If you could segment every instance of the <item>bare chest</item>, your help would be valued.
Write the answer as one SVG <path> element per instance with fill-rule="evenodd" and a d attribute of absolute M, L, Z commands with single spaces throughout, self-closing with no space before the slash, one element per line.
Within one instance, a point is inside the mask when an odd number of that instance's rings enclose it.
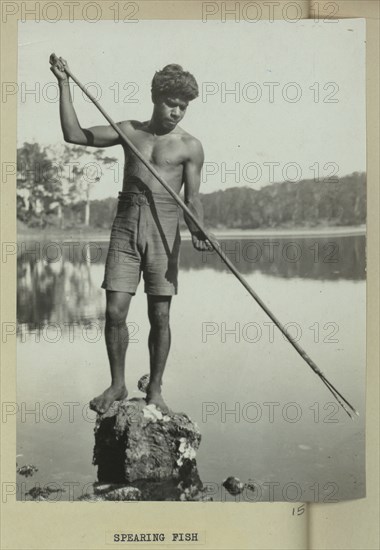
<path fill-rule="evenodd" d="M 157 167 L 163 168 L 172 166 L 174 167 L 183 164 L 186 158 L 186 149 L 180 137 L 176 136 L 154 136 L 141 132 L 136 132 L 132 137 L 132 142 L 147 161 Z M 132 156 L 128 155 L 131 161 L 132 160 Z"/>

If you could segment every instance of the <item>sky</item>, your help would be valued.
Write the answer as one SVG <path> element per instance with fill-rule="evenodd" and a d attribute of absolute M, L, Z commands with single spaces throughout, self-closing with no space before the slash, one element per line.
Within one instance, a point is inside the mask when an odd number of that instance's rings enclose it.
<path fill-rule="evenodd" d="M 239 22 L 231 21 L 140 21 L 136 23 L 101 21 L 19 22 L 18 95 L 18 146 L 32 141 L 55 146 L 62 144 L 56 79 L 49 69 L 49 56 L 53 52 L 67 60 L 72 71 L 83 84 L 93 83 L 88 87 L 115 122 L 129 119 L 148 120 L 152 111 L 150 84 L 154 73 L 170 63 L 178 63 L 196 76 L 201 95 L 190 104 L 181 126 L 202 141 L 205 154 L 201 191 L 205 193 L 242 185 L 256 189 L 274 181 L 309 179 L 343 175 L 366 170 L 365 128 L 365 21 L 361 19 L 324 22 L 320 20 Z M 93 198 L 116 196 L 122 185 L 123 154 L 120 146 L 105 149 L 106 154 L 117 158 L 119 171 L 102 168 L 102 176 L 93 189 Z M 73 87 L 74 103 L 80 123 L 84 127 L 108 123 L 78 88 Z"/>

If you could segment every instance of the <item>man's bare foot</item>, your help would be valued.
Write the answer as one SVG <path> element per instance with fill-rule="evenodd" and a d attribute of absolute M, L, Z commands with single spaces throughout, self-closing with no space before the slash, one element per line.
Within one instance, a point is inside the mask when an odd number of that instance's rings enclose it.
<path fill-rule="evenodd" d="M 147 390 L 146 401 L 147 405 L 154 404 L 163 414 L 167 414 L 172 412 L 165 402 L 162 396 L 160 387 L 156 388 L 157 387 L 150 387 L 148 386 Z"/>
<path fill-rule="evenodd" d="M 105 390 L 102 394 L 96 397 L 90 401 L 89 408 L 101 414 L 103 414 L 108 411 L 113 402 L 122 400 L 126 398 L 128 394 L 128 392 L 125 385 L 119 386 L 111 386 Z"/>

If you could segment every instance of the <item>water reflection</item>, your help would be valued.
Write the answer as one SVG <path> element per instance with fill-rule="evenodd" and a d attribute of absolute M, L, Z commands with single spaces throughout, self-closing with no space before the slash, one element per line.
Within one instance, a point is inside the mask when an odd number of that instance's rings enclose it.
<path fill-rule="evenodd" d="M 104 314 L 104 293 L 100 287 L 101 279 L 109 243 L 79 243 L 65 242 L 39 244 L 38 248 L 22 243 L 19 249 L 18 263 L 17 316 L 19 327 L 24 325 L 32 329 L 44 323 L 64 322 L 71 324 L 77 321 L 87 322 L 102 319 Z M 286 278 L 298 278 L 318 280 L 365 280 L 365 235 L 335 238 L 259 239 L 232 239 L 221 241 L 223 249 L 242 274 L 258 272 L 275 277 Z M 227 269 L 215 252 L 198 253 L 189 242 L 183 242 L 181 250 L 181 267 L 182 271 L 209 269 L 222 272 Z"/>
<path fill-rule="evenodd" d="M 99 286 L 98 281 L 94 280 L 92 263 L 78 259 L 61 258 L 55 262 L 49 262 L 44 259 L 24 258 L 19 257 L 17 268 L 18 274 L 17 301 L 17 317 L 19 325 L 25 324 L 32 329 L 43 323 L 66 322 L 70 324 L 79 320 L 83 321 L 102 318 L 103 312 L 102 299 L 104 292 Z"/>
<path fill-rule="evenodd" d="M 340 279 L 357 280 L 365 280 L 365 235 L 335 238 L 300 238 L 230 239 L 221 242 L 222 248 L 229 258 L 236 266 L 242 274 L 246 274 L 258 271 L 264 274 L 284 278 L 303 278 L 319 280 L 336 280 Z M 196 269 L 209 268 L 219 271 L 223 271 L 227 269 L 222 261 L 215 252 L 207 252 L 202 254 L 199 261 L 199 254 L 190 246 L 181 249 L 181 269 Z"/>

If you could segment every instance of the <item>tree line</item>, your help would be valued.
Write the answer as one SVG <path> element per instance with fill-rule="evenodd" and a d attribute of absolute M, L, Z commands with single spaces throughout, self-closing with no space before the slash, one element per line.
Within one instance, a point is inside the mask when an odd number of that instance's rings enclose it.
<path fill-rule="evenodd" d="M 247 187 L 238 187 L 203 195 L 202 200 L 204 208 L 205 218 L 210 226 L 216 228 L 227 228 L 248 229 L 286 227 L 311 227 L 323 224 L 336 226 L 359 225 L 364 224 L 366 220 L 366 173 L 355 172 L 332 181 L 304 180 L 296 183 L 288 181 L 265 186 L 258 190 L 254 190 Z"/>
<path fill-rule="evenodd" d="M 207 227 L 217 229 L 240 229 L 310 227 L 320 225 L 339 226 L 364 224 L 366 220 L 366 173 L 355 172 L 349 175 L 325 181 L 305 180 L 294 182 L 273 183 L 256 190 L 246 187 L 236 187 L 201 195 Z M 49 225 L 69 228 L 86 226 L 108 229 L 112 223 L 117 205 L 117 198 L 108 198 L 101 200 L 91 200 L 91 192 L 104 173 L 98 167 L 111 166 L 118 160 L 105 154 L 104 150 L 90 151 L 85 148 L 65 144 L 58 147 L 43 148 L 37 143 L 25 143 L 17 151 L 17 217 L 30 227 L 45 227 Z M 60 158 L 61 164 L 57 165 L 55 158 Z"/>
<path fill-rule="evenodd" d="M 334 226 L 352 226 L 366 224 L 366 174 L 356 172 L 333 181 L 324 181 L 304 180 L 297 183 L 289 182 L 275 183 L 256 190 L 246 187 L 235 187 L 225 190 L 201 195 L 205 222 L 208 227 L 215 229 L 248 229 L 271 228 L 314 227 L 319 225 Z M 94 226 L 105 228 L 111 226 L 117 203 L 117 199 L 110 198 L 100 201 L 91 201 L 91 215 Z M 184 228 L 186 222 L 182 219 L 181 224 Z"/>

